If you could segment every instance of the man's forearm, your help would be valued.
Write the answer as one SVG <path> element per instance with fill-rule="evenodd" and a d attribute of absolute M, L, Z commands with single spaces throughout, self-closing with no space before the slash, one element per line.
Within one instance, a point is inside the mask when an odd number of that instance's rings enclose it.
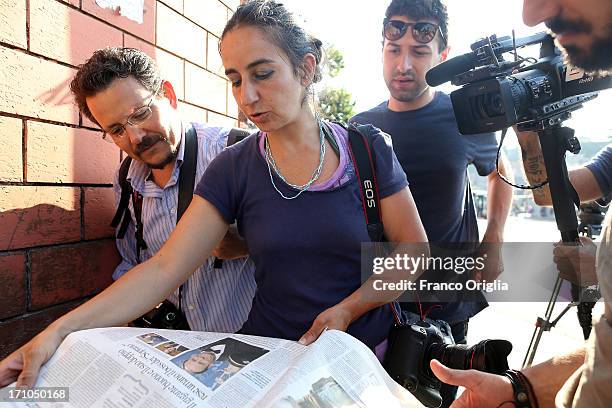
<path fill-rule="evenodd" d="M 485 236 L 485 241 L 500 242 L 503 240 L 503 232 L 506 221 L 510 211 L 512 200 L 512 187 L 499 178 L 496 173 L 492 173 L 489 177 L 488 182 L 487 219 L 488 220 L 487 229 Z M 508 179 L 512 179 L 512 174 L 511 169 L 506 159 L 502 156 L 499 167 L 499 173 Z"/>
<path fill-rule="evenodd" d="M 525 175 L 530 185 L 535 185 L 543 182 L 547 180 L 547 174 L 538 134 L 534 132 L 516 132 L 521 149 L 522 161 Z M 539 205 L 551 205 L 552 201 L 548 185 L 532 190 L 535 202 Z"/>
<path fill-rule="evenodd" d="M 532 385 L 540 407 L 550 407 L 554 406 L 556 395 L 568 378 L 584 363 L 585 355 L 585 349 L 583 347 L 570 353 L 552 358 L 544 362 L 526 369 L 522 370 L 529 380 Z"/>

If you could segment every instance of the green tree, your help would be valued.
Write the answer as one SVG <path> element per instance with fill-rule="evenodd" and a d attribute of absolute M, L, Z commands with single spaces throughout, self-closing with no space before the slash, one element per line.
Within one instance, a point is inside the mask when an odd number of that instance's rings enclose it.
<path fill-rule="evenodd" d="M 354 109 L 355 103 L 352 99 L 352 95 L 343 88 L 335 88 L 327 87 L 319 93 L 319 103 L 321 114 L 324 119 L 346 123 L 355 114 Z"/>
<path fill-rule="evenodd" d="M 326 60 L 328 72 L 331 78 L 335 78 L 345 66 L 343 57 L 342 53 L 333 46 L 329 46 L 325 51 L 326 55 Z"/>
<path fill-rule="evenodd" d="M 355 114 L 354 109 L 355 103 L 352 99 L 352 95 L 343 88 L 335 88 L 328 86 L 321 90 L 318 95 L 319 99 L 319 106 L 321 115 L 324 119 L 346 123 Z M 329 46 L 326 50 L 326 60 L 328 74 L 332 78 L 336 77 L 344 67 L 344 61 L 342 53 L 333 46 Z"/>

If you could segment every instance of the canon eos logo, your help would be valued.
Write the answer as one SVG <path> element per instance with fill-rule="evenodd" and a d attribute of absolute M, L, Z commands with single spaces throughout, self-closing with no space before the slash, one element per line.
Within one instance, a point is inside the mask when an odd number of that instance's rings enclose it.
<path fill-rule="evenodd" d="M 365 192 L 366 202 L 368 208 L 375 208 L 376 204 L 374 198 L 374 194 L 373 185 L 371 181 L 366 179 L 363 183 Z"/>

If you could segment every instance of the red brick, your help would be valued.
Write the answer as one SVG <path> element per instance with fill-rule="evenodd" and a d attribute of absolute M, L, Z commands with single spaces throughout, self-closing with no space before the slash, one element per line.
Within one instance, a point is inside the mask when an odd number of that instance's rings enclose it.
<path fill-rule="evenodd" d="M 219 39 L 213 35 L 209 33 L 208 35 L 207 52 L 207 70 L 221 76 L 225 76 L 225 72 L 219 51 Z"/>
<path fill-rule="evenodd" d="M 95 0 L 82 0 L 82 10 L 92 14 L 109 23 L 135 35 L 147 41 L 151 42 L 155 41 L 155 20 L 156 7 L 155 0 L 144 0 L 144 7 L 142 17 L 142 22 L 138 22 L 129 18 L 122 16 L 118 10 L 103 8 L 98 5 Z"/>
<path fill-rule="evenodd" d="M 0 181 L 23 181 L 22 139 L 22 131 L 23 123 L 20 119 L 5 117 L 0 117 L 0 143 L 0 150 L 2 153 L 0 156 Z"/>
<path fill-rule="evenodd" d="M 0 250 L 9 250 L 44 245 L 78 241 L 80 237 L 80 194 L 78 188 L 60 187 L 25 186 L 0 186 L 0 239 Z"/>
<path fill-rule="evenodd" d="M 178 98 L 179 99 L 184 99 L 184 61 L 181 59 L 171 54 L 153 46 L 130 35 L 125 35 L 124 40 L 125 47 L 130 47 L 139 49 L 146 53 L 156 61 L 162 77 L 172 83 Z"/>
<path fill-rule="evenodd" d="M 85 240 L 114 237 L 114 229 L 109 226 L 115 211 L 115 198 L 113 188 L 108 188 L 85 188 L 84 214 Z"/>
<path fill-rule="evenodd" d="M 208 124 L 212 126 L 233 127 L 237 127 L 238 125 L 237 120 L 226 116 L 217 114 L 213 112 L 208 112 Z"/>
<path fill-rule="evenodd" d="M 77 301 L 47 309 L 38 313 L 30 314 L 18 319 L 14 319 L 0 324 L 0 338 L 2 338 L 2 342 L 0 342 L 0 360 L 4 358 L 35 336 L 55 320 L 80 305 L 83 301 Z"/>
<path fill-rule="evenodd" d="M 119 256 L 117 252 L 114 240 L 104 240 L 68 247 L 54 247 L 38 250 L 33 250 L 30 255 L 31 267 L 31 309 L 35 310 L 91 295 L 102 290 L 112 283 L 112 273 L 119 262 Z"/>
<path fill-rule="evenodd" d="M 75 66 L 85 62 L 95 50 L 109 46 L 122 46 L 123 38 L 121 32 L 114 28 L 63 4 L 54 1 L 42 0 L 30 0 L 30 49 L 34 52 Z"/>
<path fill-rule="evenodd" d="M 119 162 L 119 150 L 115 145 L 102 140 L 100 132 L 77 128 L 73 128 L 36 122 L 28 122 L 27 153 L 27 181 L 34 182 L 83 183 L 112 184 L 115 169 Z"/>
<path fill-rule="evenodd" d="M 22 115 L 47 119 L 65 123 L 78 124 L 78 111 L 69 92 L 69 84 L 76 71 L 58 64 L 28 55 L 18 51 L 0 47 L 0 100 L 0 111 Z"/>
<path fill-rule="evenodd" d="M 218 0 L 184 0 L 184 15 L 218 37 L 220 37 L 226 24 L 228 10 L 226 6 Z"/>
<path fill-rule="evenodd" d="M 26 312 L 26 294 L 25 255 L 22 253 L 4 256 L 0 256 L 0 286 L 4 294 L 3 296 L 0 296 L 0 319 L 22 314 Z"/>
<path fill-rule="evenodd" d="M 27 48 L 26 17 L 26 0 L 0 0 L 0 41 L 4 42 L 23 48 Z"/>
<path fill-rule="evenodd" d="M 157 15 L 157 45 L 192 62 L 201 66 L 205 66 L 206 62 L 206 31 L 166 6 L 158 2 Z"/>
<path fill-rule="evenodd" d="M 227 81 L 207 71 L 192 64 L 186 62 L 185 73 L 185 100 L 190 103 L 212 110 L 219 113 L 226 113 L 227 107 Z"/>
<path fill-rule="evenodd" d="M 183 6 L 184 8 L 183 0 L 158 0 L 158 4 L 160 2 L 172 8 L 179 13 L 183 14 Z"/>

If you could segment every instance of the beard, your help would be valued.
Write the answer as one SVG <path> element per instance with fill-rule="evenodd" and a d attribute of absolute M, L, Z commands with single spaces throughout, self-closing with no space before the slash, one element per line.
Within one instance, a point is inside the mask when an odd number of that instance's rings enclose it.
<path fill-rule="evenodd" d="M 154 134 L 143 137 L 134 150 L 135 153 L 143 163 L 145 163 L 150 169 L 162 169 L 175 160 L 178 153 L 178 148 L 172 147 L 167 138 L 160 134 Z M 158 143 L 162 143 L 168 146 L 168 151 L 162 159 L 152 163 L 143 159 L 141 154 Z"/>
<path fill-rule="evenodd" d="M 165 168 L 168 164 L 172 163 L 176 158 L 178 153 L 178 149 L 171 149 L 163 159 L 157 163 L 146 163 L 149 168 L 154 169 L 161 169 Z"/>
<path fill-rule="evenodd" d="M 570 63 L 585 70 L 590 71 L 607 70 L 612 68 L 612 54 L 610 51 L 612 48 L 612 24 L 609 24 L 604 31 L 603 36 L 595 36 L 593 26 L 589 22 L 581 20 L 567 20 L 559 15 L 546 22 L 547 27 L 555 33 L 571 32 L 579 34 L 590 35 L 593 39 L 591 45 L 587 48 L 570 45 L 562 47 L 565 51 L 567 57 Z"/>
<path fill-rule="evenodd" d="M 400 102 L 411 102 L 418 98 L 425 92 L 428 87 L 427 83 L 415 79 L 414 87 L 406 89 L 399 89 L 394 87 L 392 83 L 387 84 L 387 86 L 390 91 L 391 96 L 396 100 Z"/>
<path fill-rule="evenodd" d="M 563 47 L 570 62 L 574 65 L 589 71 L 607 70 L 612 69 L 612 52 L 608 51 L 612 49 L 612 36 L 605 38 L 595 38 L 589 50 L 585 50 L 579 47 L 571 46 Z"/>

